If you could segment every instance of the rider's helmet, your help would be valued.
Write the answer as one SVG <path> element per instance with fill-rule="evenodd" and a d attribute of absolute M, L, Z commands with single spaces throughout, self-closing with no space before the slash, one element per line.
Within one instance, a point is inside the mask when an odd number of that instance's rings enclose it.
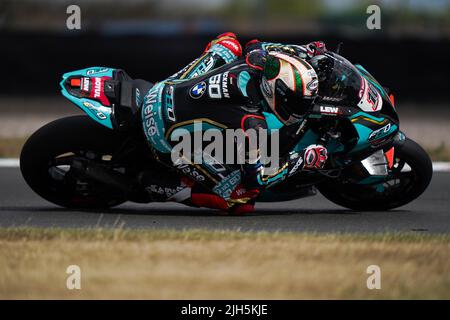
<path fill-rule="evenodd" d="M 262 77 L 261 86 L 262 93 L 269 107 L 281 122 L 288 125 L 299 121 L 304 114 L 308 111 L 317 95 L 318 89 L 318 78 L 316 73 L 312 66 L 304 60 L 294 56 L 278 52 L 272 52 L 267 55 Z"/>

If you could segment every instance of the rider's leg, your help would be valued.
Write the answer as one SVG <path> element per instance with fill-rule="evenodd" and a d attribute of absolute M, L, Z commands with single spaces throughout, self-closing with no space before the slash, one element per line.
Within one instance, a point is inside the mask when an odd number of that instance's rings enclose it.
<path fill-rule="evenodd" d="M 150 195 L 153 201 L 160 202 L 174 201 L 175 202 L 183 202 L 191 197 L 191 190 L 192 184 L 189 179 L 181 177 L 180 175 L 161 164 L 155 163 L 150 170 L 145 171 L 139 174 L 139 180 L 141 184 Z"/>

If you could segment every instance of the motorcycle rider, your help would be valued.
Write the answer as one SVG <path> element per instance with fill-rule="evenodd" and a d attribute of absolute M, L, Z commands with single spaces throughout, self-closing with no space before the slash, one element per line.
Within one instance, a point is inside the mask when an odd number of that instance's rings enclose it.
<path fill-rule="evenodd" d="M 323 168 L 327 159 L 327 149 L 318 142 L 307 147 L 301 153 L 291 152 L 281 157 L 277 171 L 268 175 L 258 156 L 260 150 L 247 150 L 246 161 L 239 170 L 221 163 L 219 171 L 210 163 L 195 164 L 187 158 L 187 162 L 173 162 L 171 156 L 174 147 L 173 134 L 178 127 L 193 125 L 198 121 L 221 128 L 241 129 L 245 132 L 250 129 L 267 129 L 267 125 L 263 112 L 272 112 L 284 126 L 299 124 L 304 114 L 314 103 L 318 90 L 320 74 L 311 65 L 320 66 L 322 54 L 326 49 L 322 42 L 314 42 L 304 46 L 267 43 L 254 40 L 248 42 L 243 50 L 235 35 L 230 32 L 220 35 L 209 43 L 201 56 L 167 79 L 155 84 L 145 96 L 142 104 L 141 113 L 144 132 L 156 159 L 161 163 L 176 169 L 179 174 L 167 174 L 166 170 L 156 170 L 141 177 L 142 182 L 156 199 L 165 201 L 170 200 L 200 207 L 214 208 L 235 213 L 253 212 L 255 199 L 264 187 L 282 180 L 302 170 L 315 170 Z M 249 154 L 257 155 L 256 160 L 250 160 Z"/>

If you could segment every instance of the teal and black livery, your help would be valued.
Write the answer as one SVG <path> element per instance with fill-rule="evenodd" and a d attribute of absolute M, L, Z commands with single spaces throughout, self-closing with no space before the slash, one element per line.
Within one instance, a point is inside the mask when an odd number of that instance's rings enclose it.
<path fill-rule="evenodd" d="M 165 87 L 164 82 L 159 82 L 151 88 L 147 94 L 145 95 L 141 112 L 144 130 L 147 140 L 150 141 L 153 148 L 162 153 L 170 153 L 172 148 L 165 137 L 165 127 L 163 111 L 163 91 Z M 172 97 L 168 100 L 172 101 Z"/>
<path fill-rule="evenodd" d="M 72 102 L 81 109 L 94 120 L 108 128 L 113 129 L 113 111 L 111 107 L 101 103 L 99 100 L 89 97 L 89 91 L 93 89 L 89 86 L 93 86 L 91 79 L 101 77 L 113 78 L 113 74 L 116 69 L 105 67 L 93 67 L 66 73 L 65 73 L 61 82 L 60 83 L 62 95 Z"/>

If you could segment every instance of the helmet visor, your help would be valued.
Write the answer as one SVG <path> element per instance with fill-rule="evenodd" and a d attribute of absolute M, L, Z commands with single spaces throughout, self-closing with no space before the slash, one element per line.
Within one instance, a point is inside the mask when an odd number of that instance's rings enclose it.
<path fill-rule="evenodd" d="M 275 107 L 276 111 L 280 116 L 283 120 L 287 121 L 292 116 L 296 118 L 300 118 L 306 114 L 311 108 L 314 100 L 315 99 L 311 97 L 301 96 L 289 89 L 285 83 L 277 78 L 275 86 Z"/>

